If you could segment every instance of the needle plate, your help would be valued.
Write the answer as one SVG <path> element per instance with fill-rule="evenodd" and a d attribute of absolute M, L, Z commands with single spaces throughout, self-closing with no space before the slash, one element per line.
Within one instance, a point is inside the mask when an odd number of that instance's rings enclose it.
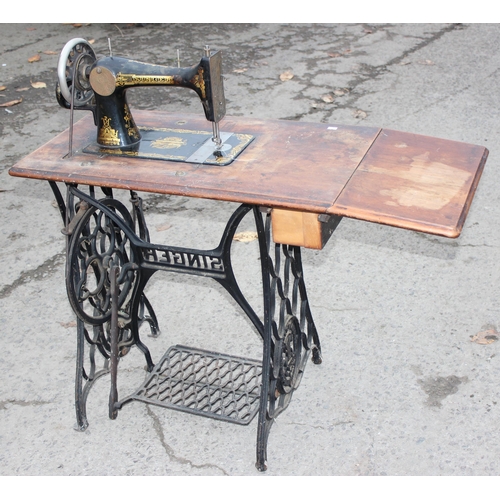
<path fill-rule="evenodd" d="M 255 138 L 251 135 L 224 132 L 220 133 L 222 144 L 220 149 L 216 151 L 211 132 L 164 128 L 139 128 L 142 137 L 140 143 L 129 149 L 111 148 L 102 147 L 95 143 L 90 144 L 82 150 L 86 153 L 104 155 L 112 155 L 173 161 L 201 164 L 224 166 L 230 164 L 250 143 Z"/>

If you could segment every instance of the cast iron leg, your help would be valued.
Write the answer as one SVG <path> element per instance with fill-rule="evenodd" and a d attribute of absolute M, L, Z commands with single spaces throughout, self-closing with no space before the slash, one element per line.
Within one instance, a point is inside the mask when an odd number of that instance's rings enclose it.
<path fill-rule="evenodd" d="M 213 278 L 226 288 L 252 322 L 263 339 L 262 375 L 259 402 L 256 456 L 256 466 L 259 471 L 267 470 L 267 446 L 270 430 L 274 421 L 289 405 L 294 390 L 298 388 L 307 360 L 311 355 L 314 363 L 321 363 L 321 347 L 309 306 L 303 275 L 300 248 L 271 243 L 270 212 L 263 216 L 258 206 L 242 205 L 236 210 L 228 222 L 219 246 L 207 251 L 151 244 L 144 220 L 140 200 L 133 192 L 132 200 L 135 210 L 135 221 L 122 204 L 109 196 L 97 202 L 92 194 L 87 195 L 69 185 L 66 209 L 66 232 L 68 236 L 67 283 L 69 300 L 78 317 L 78 346 L 76 392 L 77 424 L 82 431 L 87 425 L 85 405 L 89 390 L 98 377 L 111 371 L 111 385 L 109 401 L 109 418 L 116 418 L 117 410 L 127 401 L 142 397 L 139 393 L 119 402 L 117 387 L 117 369 L 119 357 L 125 355 L 135 344 L 145 356 L 149 372 L 155 369 L 148 350 L 139 337 L 140 324 L 146 321 L 151 324 L 153 336 L 158 330 L 153 310 L 143 293 L 147 281 L 158 269 Z M 234 234 L 241 220 L 252 209 L 258 234 L 263 292 L 264 316 L 262 321 L 249 304 L 240 289 L 234 275 L 231 262 L 231 247 Z M 96 349 L 104 358 L 104 368 L 96 371 L 95 356 Z M 90 372 L 84 370 L 84 349 L 87 344 L 89 349 Z M 85 325 L 91 325 L 93 336 L 89 335 Z M 139 227 L 140 238 L 135 232 L 136 222 Z M 78 204 L 74 204 L 73 197 L 80 200 Z M 146 309 L 150 316 L 143 315 Z"/>
<path fill-rule="evenodd" d="M 86 415 L 86 403 L 83 390 L 84 373 L 84 352 L 85 348 L 84 325 L 80 319 L 77 319 L 77 360 L 76 369 L 75 392 L 75 404 L 77 424 L 77 430 L 83 431 L 88 427 L 88 423 Z"/>
<path fill-rule="evenodd" d="M 294 390 L 298 388 L 308 358 L 311 354 L 315 364 L 321 363 L 321 349 L 319 339 L 309 307 L 302 270 L 300 247 L 274 244 L 274 261 L 271 255 L 270 214 L 265 215 L 265 223 L 258 209 L 254 207 L 254 212 L 259 241 L 262 275 L 264 311 L 262 384 L 257 437 L 257 457 L 256 466 L 259 471 L 265 471 L 267 467 L 267 444 L 271 426 L 279 414 L 286 409 L 290 402 Z"/>
<path fill-rule="evenodd" d="M 118 360 L 119 362 L 118 353 L 118 286 L 117 282 L 119 270 L 118 266 L 112 266 L 109 273 L 110 281 L 111 305 L 110 343 L 110 368 L 111 384 L 109 400 L 109 419 L 116 419 L 117 415 L 117 410 L 115 406 L 118 400 L 117 380 Z"/>
<path fill-rule="evenodd" d="M 85 195 L 69 185 L 65 208 L 65 227 L 63 232 L 67 237 L 66 281 L 69 300 L 77 316 L 77 331 L 78 337 L 75 394 L 77 428 L 82 431 L 89 425 L 86 416 L 86 402 L 88 394 L 96 379 L 111 372 L 110 418 L 117 418 L 117 395 L 116 372 L 119 357 L 125 355 L 134 344 L 144 353 L 149 370 L 154 366 L 148 349 L 140 340 L 138 330 L 144 321 L 148 322 L 154 335 L 159 331 L 152 307 L 143 293 L 145 282 L 136 263 L 136 251 L 131 238 L 135 237 L 133 220 L 128 211 L 122 204 L 110 196 L 98 202 L 90 195 Z M 96 362 L 97 350 L 103 358 L 102 367 L 98 369 Z M 137 316 L 131 319 L 132 310 Z M 102 210 L 109 210 L 108 215 Z"/>

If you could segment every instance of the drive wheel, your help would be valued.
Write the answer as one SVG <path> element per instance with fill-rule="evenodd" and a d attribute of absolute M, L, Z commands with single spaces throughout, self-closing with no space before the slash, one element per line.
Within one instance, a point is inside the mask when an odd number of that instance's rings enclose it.
<path fill-rule="evenodd" d="M 89 78 L 90 69 L 96 60 L 96 55 L 89 43 L 85 39 L 79 38 L 74 38 L 66 43 L 60 54 L 57 68 L 58 78 L 58 87 L 63 98 L 69 103 L 71 103 L 72 95 L 72 88 L 75 84 L 75 90 L 74 105 L 77 107 L 86 105 L 94 98 L 94 93 L 90 85 Z"/>

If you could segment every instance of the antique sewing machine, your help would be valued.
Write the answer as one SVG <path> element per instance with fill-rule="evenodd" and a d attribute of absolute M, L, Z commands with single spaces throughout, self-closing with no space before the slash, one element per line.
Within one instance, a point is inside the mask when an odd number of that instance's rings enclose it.
<path fill-rule="evenodd" d="M 222 70 L 222 60 L 220 51 L 212 52 L 207 45 L 199 64 L 184 68 L 150 64 L 112 55 L 97 57 L 89 42 L 81 38 L 74 38 L 66 44 L 60 54 L 58 65 L 58 80 L 56 88 L 56 96 L 60 106 L 72 110 L 91 110 L 97 130 L 97 141 L 84 148 L 87 153 L 124 155 L 200 163 L 228 164 L 251 141 L 252 137 L 219 132 L 219 123 L 224 118 L 226 111 Z M 181 87 L 193 90 L 201 100 L 206 119 L 212 123 L 212 133 L 198 130 L 141 128 L 136 125 L 127 101 L 127 90 L 133 87 L 160 86 Z M 71 132 L 73 119 L 71 114 L 70 127 Z"/>
<path fill-rule="evenodd" d="M 207 48 L 199 64 L 185 69 L 148 64 L 113 56 L 98 58 L 87 41 L 74 38 L 63 47 L 58 66 L 57 98 L 60 105 L 70 110 L 70 127 L 9 169 L 11 175 L 49 181 L 60 211 L 67 240 L 66 286 L 69 300 L 77 319 L 75 403 L 78 430 L 87 429 L 86 403 L 91 387 L 102 376 L 110 377 L 109 415 L 113 420 L 127 403 L 141 402 L 245 426 L 257 416 L 256 467 L 260 472 L 267 469 L 267 443 L 272 424 L 287 407 L 300 383 L 309 357 L 315 365 L 322 362 L 321 344 L 309 304 L 301 259 L 301 248 L 322 249 L 344 216 L 450 238 L 459 237 L 489 152 L 481 146 L 374 127 L 236 117 L 225 120 L 226 132 L 219 132 L 219 123 L 226 114 L 220 54 Z M 214 281 L 228 292 L 262 342 L 262 358 L 255 359 L 215 352 L 216 342 L 207 350 L 178 345 L 171 346 L 158 360 L 142 338 L 149 327 L 148 344 L 159 335 L 159 324 L 152 304 L 145 295 L 149 279 L 158 271 L 191 275 Z M 207 250 L 152 243 L 138 191 L 168 196 L 187 196 L 239 204 L 228 220 L 218 246 Z M 196 92 L 212 129 L 205 130 L 207 121 L 193 114 L 136 110 L 137 126 L 126 99 L 127 89 L 150 85 L 179 86 Z M 254 310 L 238 282 L 233 266 L 235 233 L 246 215 L 254 218 L 259 254 L 262 311 Z M 135 346 L 144 357 L 146 368 L 145 380 L 136 391 L 123 397 L 118 389 L 118 364 Z M 73 125 L 74 110 L 92 110 L 94 120 L 88 115 Z M 218 331 L 214 337 L 246 335 L 246 330 Z M 129 191 L 130 211 L 113 191 Z M 169 302 L 160 297 L 157 304 L 169 314 Z M 66 199 L 56 184 L 66 184 Z M 64 154 L 69 137 L 69 154 Z"/>

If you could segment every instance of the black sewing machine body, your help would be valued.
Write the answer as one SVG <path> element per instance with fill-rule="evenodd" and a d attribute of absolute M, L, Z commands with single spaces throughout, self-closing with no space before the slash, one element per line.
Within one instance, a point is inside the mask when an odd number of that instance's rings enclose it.
<path fill-rule="evenodd" d="M 92 110 L 97 131 L 96 144 L 91 145 L 83 151 L 91 153 L 129 154 L 141 151 L 141 142 L 159 144 L 173 143 L 169 137 L 159 138 L 157 133 L 151 138 L 144 138 L 144 130 L 136 125 L 127 101 L 127 90 L 134 87 L 157 86 L 183 87 L 194 91 L 201 101 L 206 119 L 212 123 L 212 134 L 210 138 L 204 137 L 202 142 L 192 143 L 191 151 L 174 157 L 179 161 L 194 161 L 204 163 L 227 164 L 253 140 L 252 136 L 228 134 L 223 134 L 222 140 L 219 130 L 219 123 L 226 114 L 226 105 L 222 72 L 222 59 L 220 51 L 212 52 L 206 46 L 204 55 L 198 64 L 184 68 L 145 63 L 123 57 L 109 56 L 98 58 L 89 43 L 83 39 L 73 39 L 68 42 L 63 49 L 59 58 L 56 97 L 59 104 L 66 109 Z M 143 149 L 143 156 L 161 157 L 157 152 L 153 155 Z M 172 131 L 175 135 L 175 141 L 179 143 L 179 131 Z M 174 159 L 173 155 L 167 155 L 162 159 Z"/>

